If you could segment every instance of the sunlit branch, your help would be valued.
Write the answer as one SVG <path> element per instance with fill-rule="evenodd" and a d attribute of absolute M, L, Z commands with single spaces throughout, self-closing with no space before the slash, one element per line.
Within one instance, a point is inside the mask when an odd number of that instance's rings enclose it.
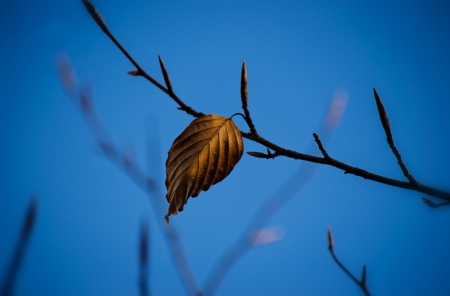
<path fill-rule="evenodd" d="M 58 68 L 62 82 L 69 96 L 80 109 L 103 155 L 113 164 L 127 175 L 133 181 L 147 193 L 153 209 L 157 217 L 163 216 L 164 211 L 162 201 L 165 199 L 156 185 L 152 178 L 148 177 L 140 168 L 116 148 L 98 116 L 95 111 L 91 94 L 85 90 L 78 87 L 74 78 L 75 76 L 67 59 L 60 59 L 58 62 Z M 168 228 L 162 221 L 162 219 L 156 219 L 158 225 L 165 235 L 178 273 L 188 295 L 202 295 L 201 289 L 189 263 L 182 245 L 175 224 Z"/>
<path fill-rule="evenodd" d="M 14 295 L 14 285 L 18 276 L 25 252 L 31 235 L 33 230 L 36 218 L 37 212 L 37 208 L 38 204 L 37 197 L 32 196 L 30 200 L 26 214 L 23 221 L 20 237 L 13 254 L 8 268 L 6 271 L 4 279 L 0 291 L 0 295 L 5 296 L 10 296 Z"/>
<path fill-rule="evenodd" d="M 368 289 L 367 288 L 366 282 L 367 276 L 366 267 L 364 264 L 362 273 L 361 280 L 358 280 L 340 261 L 337 257 L 334 251 L 334 243 L 330 228 L 328 228 L 327 232 L 328 244 L 328 248 L 332 257 L 335 262 L 352 281 L 355 282 L 365 295 L 369 296 L 371 295 Z"/>

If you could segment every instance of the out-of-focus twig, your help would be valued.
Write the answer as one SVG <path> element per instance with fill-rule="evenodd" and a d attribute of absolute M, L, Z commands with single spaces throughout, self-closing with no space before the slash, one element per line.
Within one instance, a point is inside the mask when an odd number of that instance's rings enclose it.
<path fill-rule="evenodd" d="M 143 222 L 141 225 L 140 229 L 139 252 L 138 251 L 139 257 L 139 288 L 141 296 L 147 296 L 152 294 L 149 289 L 149 285 L 148 281 L 150 269 L 149 268 L 149 259 L 150 255 L 149 246 L 149 229 L 147 223 Z"/>
<path fill-rule="evenodd" d="M 131 159 L 122 154 L 114 145 L 110 137 L 98 116 L 94 107 L 92 96 L 85 88 L 80 88 L 76 83 L 75 75 L 71 67 L 70 62 L 67 57 L 61 57 L 57 62 L 58 69 L 63 85 L 72 101 L 79 107 L 103 155 L 113 164 L 127 175 L 133 181 L 147 193 L 152 204 L 152 208 L 155 212 L 156 217 L 164 217 L 164 211 L 162 202 L 165 198 L 152 178 L 148 177 L 136 164 L 131 162 Z M 180 239 L 175 224 L 168 228 L 162 220 L 157 218 L 158 225 L 165 235 L 167 241 L 178 273 L 182 281 L 184 287 L 188 295 L 202 295 L 201 288 L 189 263 Z"/>
<path fill-rule="evenodd" d="M 2 284 L 0 294 L 2 296 L 10 296 L 14 294 L 14 285 L 18 276 L 23 259 L 26 249 L 29 240 L 33 230 L 36 218 L 37 211 L 38 201 L 36 196 L 32 196 L 29 202 L 28 208 L 23 223 L 19 240 L 17 245 L 12 256 L 10 264 L 6 272 L 5 277 Z"/>
<path fill-rule="evenodd" d="M 311 178 L 315 171 L 317 165 L 313 163 L 302 162 L 297 170 L 291 177 L 286 180 L 284 184 L 264 201 L 248 224 L 241 235 L 229 248 L 216 264 L 209 276 L 204 287 L 205 294 L 209 296 L 215 293 L 231 269 L 238 260 L 249 251 L 254 244 L 254 234 L 260 229 L 264 228 L 276 212 L 289 202 Z M 328 142 L 333 132 L 337 126 L 344 111 L 347 98 L 338 97 L 334 96 L 330 106 L 325 116 L 320 125 L 319 129 L 324 135 L 324 141 Z M 338 113 L 333 125 L 326 121 L 331 113 L 335 114 Z M 314 143 L 311 143 L 307 151 L 313 153 L 316 149 Z M 337 110 L 336 103 L 338 100 L 345 105 L 340 110 Z M 270 150 L 267 154 L 270 155 Z"/>
<path fill-rule="evenodd" d="M 332 257 L 335 262 L 352 281 L 354 281 L 363 292 L 365 295 L 369 296 L 371 295 L 367 287 L 366 282 L 367 276 L 366 267 L 364 264 L 362 272 L 361 279 L 362 280 L 358 280 L 340 261 L 337 257 L 334 251 L 334 242 L 330 228 L 327 229 L 328 247 L 329 251 Z"/>

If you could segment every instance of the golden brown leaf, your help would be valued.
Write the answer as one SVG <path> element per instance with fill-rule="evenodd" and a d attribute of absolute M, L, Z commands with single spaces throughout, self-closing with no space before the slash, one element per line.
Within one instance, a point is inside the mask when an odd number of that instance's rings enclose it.
<path fill-rule="evenodd" d="M 166 200 L 170 203 L 168 212 L 165 218 L 167 223 L 169 215 L 176 215 L 178 211 L 182 211 L 189 197 L 197 197 L 201 190 L 206 191 L 213 185 L 221 181 L 229 174 L 240 159 L 243 153 L 243 142 L 241 133 L 231 119 L 212 114 L 199 117 L 191 122 L 187 128 L 175 139 L 168 153 L 168 157 L 166 163 L 166 179 L 165 183 L 167 188 Z"/>

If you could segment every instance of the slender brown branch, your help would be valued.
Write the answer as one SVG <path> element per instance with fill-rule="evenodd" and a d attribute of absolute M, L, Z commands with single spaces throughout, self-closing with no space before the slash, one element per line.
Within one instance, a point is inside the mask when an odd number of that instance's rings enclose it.
<path fill-rule="evenodd" d="M 346 164 L 332 158 L 319 157 L 290 150 L 281 147 L 267 140 L 258 134 L 256 131 L 248 133 L 241 131 L 242 136 L 247 139 L 251 140 L 273 150 L 278 155 L 294 159 L 307 161 L 319 164 L 328 165 L 342 170 L 347 174 L 351 174 L 380 183 L 396 187 L 419 192 L 445 200 L 450 202 L 450 192 L 443 191 L 432 187 L 427 186 L 418 182 L 406 182 L 399 180 L 393 179 L 372 173 Z M 181 107 L 178 108 L 195 117 L 203 116 L 204 114 L 196 111 L 184 103 L 175 93 L 171 92 L 146 73 L 140 66 L 128 53 L 110 32 L 104 23 L 99 25 L 98 18 L 103 20 L 96 10 L 88 0 L 82 0 L 90 14 L 105 33 L 124 54 L 137 69 L 136 73 L 148 80 L 168 95 Z M 383 126 L 388 126 L 386 120 Z M 252 130 L 251 124 L 249 127 Z"/>
<path fill-rule="evenodd" d="M 24 218 L 19 240 L 12 256 L 11 261 L 5 275 L 0 291 L 0 295 L 5 296 L 10 296 L 14 295 L 14 285 L 18 276 L 25 252 L 35 223 L 37 211 L 37 197 L 32 196 L 29 203 L 28 207 L 27 212 Z"/>
<path fill-rule="evenodd" d="M 330 253 L 332 257 L 335 262 L 353 282 L 355 282 L 365 295 L 369 296 L 371 295 L 367 287 L 366 282 L 367 275 L 366 274 L 366 267 L 364 264 L 363 268 L 361 280 L 358 280 L 341 262 L 337 257 L 334 251 L 334 242 L 332 237 L 331 230 L 329 227 L 327 230 L 328 244 L 328 248 Z"/>
<path fill-rule="evenodd" d="M 375 88 L 373 88 L 375 98 L 380 119 L 387 138 L 387 141 L 396 158 L 401 169 L 404 175 L 409 181 L 411 183 L 418 183 L 409 172 L 405 164 L 402 159 L 402 158 L 395 145 L 394 142 L 391 130 L 390 123 L 387 113 L 383 104 Z"/>

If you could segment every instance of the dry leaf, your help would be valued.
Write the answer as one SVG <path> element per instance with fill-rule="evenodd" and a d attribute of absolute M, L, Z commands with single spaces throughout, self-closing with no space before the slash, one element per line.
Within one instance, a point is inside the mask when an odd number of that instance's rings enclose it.
<path fill-rule="evenodd" d="M 166 195 L 167 201 L 170 203 L 168 212 L 165 218 L 167 223 L 170 215 L 175 215 L 182 210 L 189 197 L 197 197 L 201 190 L 206 191 L 213 185 L 221 181 L 229 174 L 240 159 L 243 153 L 243 142 L 241 133 L 234 123 L 231 118 L 227 118 L 212 114 L 199 117 L 191 122 L 187 128 L 175 139 L 168 153 L 168 157 L 166 163 L 166 179 L 165 183 L 168 191 Z"/>

